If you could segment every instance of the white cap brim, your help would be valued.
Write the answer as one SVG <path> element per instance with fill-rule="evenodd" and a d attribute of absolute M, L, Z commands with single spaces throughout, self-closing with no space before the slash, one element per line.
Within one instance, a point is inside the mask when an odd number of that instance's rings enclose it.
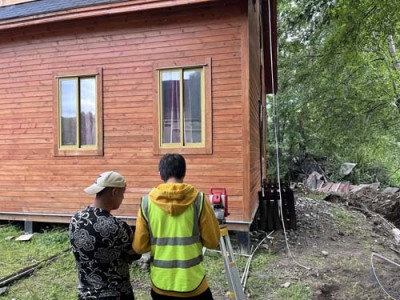
<path fill-rule="evenodd" d="M 106 188 L 101 186 L 100 186 L 95 183 L 90 186 L 84 189 L 84 192 L 91 195 L 96 194 L 103 190 L 104 189 Z"/>

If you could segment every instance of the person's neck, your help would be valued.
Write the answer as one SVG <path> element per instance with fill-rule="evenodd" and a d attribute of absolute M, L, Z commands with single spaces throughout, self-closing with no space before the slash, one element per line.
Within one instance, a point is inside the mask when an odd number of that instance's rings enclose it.
<path fill-rule="evenodd" d="M 102 209 L 108 212 L 111 212 L 112 208 L 112 207 L 109 206 L 111 205 L 106 205 L 108 204 L 106 203 L 110 201 L 104 201 L 104 200 L 100 198 L 97 198 L 94 200 L 93 207 Z"/>
<path fill-rule="evenodd" d="M 183 183 L 183 177 L 182 179 L 178 179 L 174 177 L 172 177 L 168 179 L 165 183 Z"/>

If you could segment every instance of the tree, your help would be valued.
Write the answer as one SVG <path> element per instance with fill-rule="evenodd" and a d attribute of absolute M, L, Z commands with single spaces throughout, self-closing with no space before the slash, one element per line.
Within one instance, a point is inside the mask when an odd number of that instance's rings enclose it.
<path fill-rule="evenodd" d="M 396 49 L 400 42 L 400 16 L 397 12 L 394 1 L 374 1 L 370 0 L 346 1 L 331 1 L 302 0 L 279 3 L 279 48 L 278 57 L 279 91 L 276 110 L 277 114 L 280 151 L 284 160 L 283 165 L 289 166 L 292 158 L 309 152 L 327 156 L 340 162 L 351 161 L 361 165 L 361 178 L 372 180 L 384 180 L 380 178 L 375 178 L 370 174 L 372 169 L 382 169 L 390 176 L 391 184 L 400 184 L 400 175 L 396 170 L 400 164 L 400 101 L 399 92 L 400 80 L 399 59 Z M 275 148 L 269 147 L 272 156 Z"/>

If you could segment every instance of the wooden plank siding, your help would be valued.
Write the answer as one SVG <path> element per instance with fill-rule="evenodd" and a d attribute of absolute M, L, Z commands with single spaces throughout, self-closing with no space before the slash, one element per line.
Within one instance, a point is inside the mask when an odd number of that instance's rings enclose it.
<path fill-rule="evenodd" d="M 222 1 L 188 10 L 183 7 L 137 13 L 132 13 L 33 26 L 0 31 L 0 160 L 0 212 L 70 214 L 92 202 L 92 197 L 84 194 L 83 190 L 100 173 L 106 170 L 115 170 L 127 177 L 128 186 L 123 204 L 116 214 L 124 216 L 136 216 L 141 196 L 160 183 L 157 167 L 160 156 L 154 155 L 152 118 L 153 108 L 153 63 L 176 59 L 212 58 L 212 126 L 213 146 L 211 155 L 185 155 L 188 164 L 186 180 L 208 195 L 210 187 L 226 187 L 229 195 L 230 222 L 250 222 L 255 208 L 260 179 L 259 170 L 258 104 L 260 95 L 258 31 L 247 28 L 257 25 L 257 12 L 246 13 L 253 6 L 252 1 Z M 104 156 L 74 157 L 54 157 L 54 121 L 53 72 L 84 69 L 102 67 L 103 85 L 103 108 Z"/>
<path fill-rule="evenodd" d="M 260 5 L 259 1 L 248 1 L 248 5 L 249 55 L 249 140 L 249 180 L 249 194 L 248 205 L 251 209 L 249 212 L 249 219 L 252 219 L 258 205 L 258 193 L 261 188 L 261 170 L 262 166 L 260 164 L 260 147 L 264 141 L 260 139 L 260 101 L 265 104 L 265 97 L 262 89 L 261 66 L 262 64 L 261 59 L 260 30 Z"/>

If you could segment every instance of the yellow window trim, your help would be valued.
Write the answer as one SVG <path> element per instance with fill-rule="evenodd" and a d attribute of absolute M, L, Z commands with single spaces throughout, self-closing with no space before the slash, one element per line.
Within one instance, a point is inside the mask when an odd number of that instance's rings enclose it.
<path fill-rule="evenodd" d="M 159 63 L 153 65 L 154 74 L 155 74 L 153 82 L 156 87 L 156 93 L 154 101 L 155 110 L 154 125 L 156 130 L 154 132 L 154 150 L 155 154 L 164 154 L 173 150 L 177 152 L 188 154 L 211 154 L 212 150 L 211 97 L 211 58 L 195 61 L 193 60 L 186 61 L 188 60 L 175 61 L 173 66 L 167 64 Z M 161 120 L 163 111 L 161 95 L 162 95 L 162 86 L 161 75 L 163 71 L 180 71 L 180 95 L 182 95 L 180 101 L 180 111 L 183 112 L 183 72 L 186 70 L 195 70 L 193 69 L 201 70 L 201 133 L 202 143 L 183 143 L 184 127 L 183 113 L 180 114 L 180 143 L 162 143 L 162 135 L 163 129 Z"/>
<path fill-rule="evenodd" d="M 87 69 L 72 71 L 62 71 L 53 73 L 54 81 L 53 93 L 54 101 L 54 108 L 55 114 L 54 129 L 54 156 L 103 156 L 103 122 L 102 107 L 103 103 L 102 94 L 102 68 L 97 68 L 95 69 Z M 95 130 L 96 138 L 96 145 L 79 145 L 80 129 L 79 123 L 80 121 L 80 116 L 77 117 L 76 135 L 77 137 L 77 145 L 73 145 L 61 146 L 61 120 L 60 84 L 62 79 L 69 79 L 78 81 L 83 78 L 95 78 L 95 97 L 96 101 L 95 105 L 96 113 L 96 126 Z M 80 97 L 78 94 L 76 98 L 78 102 L 77 104 L 79 108 Z M 76 92 L 79 93 L 79 87 Z"/>
<path fill-rule="evenodd" d="M 159 119 L 159 142 L 161 148 L 204 148 L 205 144 L 205 104 L 204 106 L 205 98 L 205 89 L 204 80 L 205 66 L 189 66 L 191 67 L 170 68 L 160 69 L 158 70 L 159 90 L 159 106 L 160 110 Z M 163 125 L 161 121 L 163 115 L 162 96 L 162 86 L 161 75 L 163 71 L 179 71 L 180 74 L 179 79 L 179 88 L 181 97 L 180 98 L 180 138 L 181 143 L 162 143 Z M 184 109 L 183 106 L 184 99 L 183 98 L 184 93 L 183 88 L 183 73 L 188 70 L 201 70 L 201 110 L 201 143 L 184 143 L 184 114 L 182 113 Z"/>

